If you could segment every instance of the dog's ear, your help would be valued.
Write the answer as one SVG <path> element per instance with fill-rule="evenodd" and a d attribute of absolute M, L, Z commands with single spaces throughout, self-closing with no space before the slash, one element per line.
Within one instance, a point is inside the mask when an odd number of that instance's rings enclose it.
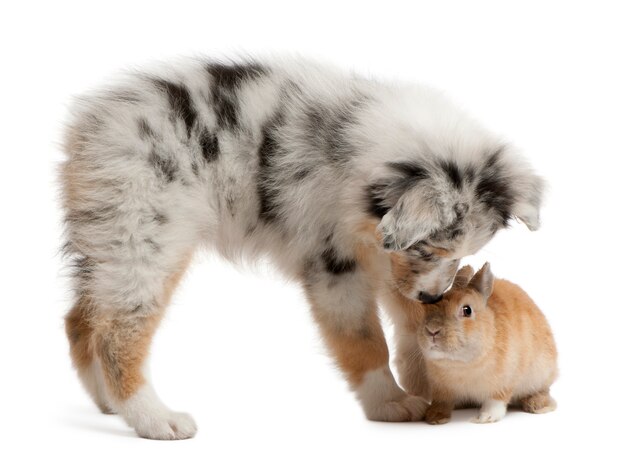
<path fill-rule="evenodd" d="M 426 239 L 435 232 L 443 228 L 453 220 L 454 209 L 446 207 L 440 200 L 440 194 L 433 188 L 428 188 L 420 184 L 408 190 L 402 195 L 393 207 L 383 217 L 377 228 L 383 237 L 383 248 L 392 251 L 399 251 L 407 248 L 416 242 Z"/>
<path fill-rule="evenodd" d="M 544 181 L 541 177 L 531 174 L 529 174 L 516 182 L 517 196 L 512 208 L 512 214 L 527 226 L 529 230 L 534 231 L 540 228 L 540 217 L 539 213 L 543 196 L 545 185 Z"/>
<path fill-rule="evenodd" d="M 387 164 L 388 174 L 369 186 L 369 205 L 370 213 L 379 216 L 381 220 L 377 228 L 382 240 L 383 248 L 392 251 L 399 251 L 407 248 L 416 242 L 427 238 L 435 232 L 441 230 L 456 220 L 464 211 L 458 203 L 454 202 L 448 191 L 452 189 L 449 184 L 435 183 L 438 179 L 431 174 L 434 169 L 429 169 L 415 162 L 395 162 Z"/>

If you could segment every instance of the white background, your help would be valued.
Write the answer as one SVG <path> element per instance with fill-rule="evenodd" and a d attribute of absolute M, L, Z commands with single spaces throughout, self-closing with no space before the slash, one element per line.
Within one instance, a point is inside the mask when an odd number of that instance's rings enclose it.
<path fill-rule="evenodd" d="M 624 154 L 626 150 L 626 16 L 617 2 L 405 2 L 258 2 L 113 1 L 100 2 L 4 2 L 0 12 L 1 79 L 0 118 L 2 145 L 0 161 L 2 310 L 0 314 L 0 450 L 20 450 L 59 446 L 66 450 L 183 450 L 453 450 L 542 450 L 580 446 L 603 450 L 624 450 L 625 318 L 624 275 Z M 484 123 L 521 147 L 550 184 L 540 232 L 530 233 L 521 224 L 501 233 L 478 255 L 466 260 L 476 265 L 490 259 L 495 273 L 519 283 L 537 300 L 553 326 L 560 354 L 561 377 L 552 389 L 560 408 L 546 416 L 513 412 L 497 425 L 471 425 L 471 410 L 457 412 L 448 426 L 367 422 L 325 353 L 299 289 L 264 267 L 239 270 L 209 255 L 200 255 L 182 285 L 153 346 L 152 373 L 158 392 L 172 408 L 192 412 L 200 429 L 194 440 L 172 443 L 141 440 L 117 417 L 100 415 L 80 386 L 69 361 L 62 317 L 68 307 L 69 291 L 57 251 L 61 243 L 60 216 L 55 170 L 62 156 L 57 145 L 70 96 L 107 80 L 107 76 L 124 68 L 184 55 L 232 55 L 239 52 L 254 54 L 295 52 L 385 78 L 426 82 L 444 89 Z"/>

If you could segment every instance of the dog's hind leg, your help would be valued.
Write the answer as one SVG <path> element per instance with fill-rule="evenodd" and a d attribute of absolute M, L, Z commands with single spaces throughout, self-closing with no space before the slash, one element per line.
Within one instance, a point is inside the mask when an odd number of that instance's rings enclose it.
<path fill-rule="evenodd" d="M 171 412 L 158 398 L 143 371 L 152 337 L 164 313 L 176 284 L 182 275 L 200 238 L 191 215 L 181 208 L 182 203 L 156 204 L 163 212 L 155 210 L 156 195 L 147 202 L 140 198 L 129 196 L 116 199 L 112 196 L 127 186 L 122 184 L 99 186 L 67 178 L 67 210 L 66 218 L 68 241 L 67 250 L 74 259 L 73 280 L 77 301 L 65 318 L 72 360 L 86 389 L 103 412 L 117 412 L 143 437 L 159 439 L 181 439 L 193 436 L 196 430 L 194 422 L 188 415 Z M 93 187 L 93 193 L 86 190 Z"/>
<path fill-rule="evenodd" d="M 389 353 L 381 325 L 375 300 L 375 290 L 372 284 L 376 276 L 369 275 L 364 261 L 345 257 L 339 257 L 335 250 L 330 249 L 325 251 L 317 260 L 313 259 L 309 262 L 304 272 L 304 285 L 313 313 L 328 347 L 361 403 L 366 416 L 370 420 L 395 422 L 421 420 L 428 405 L 424 399 L 406 394 L 397 384 L 389 368 Z"/>
<path fill-rule="evenodd" d="M 138 301 L 134 309 L 128 310 L 107 302 L 101 295 L 77 303 L 66 317 L 66 326 L 71 346 L 71 354 L 80 376 L 89 393 L 103 412 L 117 411 L 142 437 L 157 439 L 182 439 L 192 437 L 196 431 L 195 423 L 188 414 L 171 412 L 160 400 L 143 373 L 151 340 L 174 290 L 189 262 L 190 255 L 174 267 L 168 276 L 154 283 L 154 292 L 150 297 L 144 288 L 140 297 L 149 299 L 146 303 Z M 133 290 L 128 287 L 123 291 L 126 296 L 133 298 Z M 90 278 L 105 278 L 94 269 Z M 142 272 L 137 268 L 127 268 L 129 272 Z M 134 296 L 139 300 L 139 294 L 135 292 Z M 153 278 L 160 279 L 157 273 Z"/>
<path fill-rule="evenodd" d="M 106 414 L 112 414 L 113 410 L 105 390 L 102 370 L 99 361 L 94 354 L 93 345 L 92 306 L 90 297 L 82 295 L 65 317 L 65 325 L 70 344 L 70 354 L 79 376 L 85 388 L 100 410 Z"/>
<path fill-rule="evenodd" d="M 195 248 L 205 237 L 206 221 L 213 213 L 206 200 L 206 187 L 201 177 L 195 176 L 183 144 L 176 146 L 172 137 L 157 139 L 140 119 L 138 131 L 133 127 L 135 114 L 124 110 L 118 115 L 98 107 L 92 113 L 76 116 L 77 124 L 69 130 L 66 148 L 68 159 L 61 168 L 67 243 L 66 249 L 74 264 L 73 282 L 77 301 L 66 317 L 66 328 L 70 344 L 70 352 L 80 377 L 90 394 L 102 411 L 119 413 L 140 436 L 157 439 L 181 439 L 193 436 L 197 428 L 189 415 L 171 412 L 159 399 L 143 372 L 152 337 L 163 315 L 171 295 Z M 165 126 L 162 133 L 169 133 Z"/>

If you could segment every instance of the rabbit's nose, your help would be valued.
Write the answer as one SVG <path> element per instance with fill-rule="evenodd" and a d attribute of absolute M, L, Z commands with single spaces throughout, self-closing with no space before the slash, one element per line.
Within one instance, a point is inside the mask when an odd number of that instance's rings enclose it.
<path fill-rule="evenodd" d="M 426 327 L 426 330 L 427 334 L 433 337 L 433 339 L 440 333 L 441 329 L 439 328 L 432 328 Z"/>

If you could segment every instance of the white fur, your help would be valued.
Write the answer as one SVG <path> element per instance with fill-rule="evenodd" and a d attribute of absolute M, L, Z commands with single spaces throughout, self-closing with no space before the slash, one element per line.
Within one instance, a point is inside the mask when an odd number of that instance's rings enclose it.
<path fill-rule="evenodd" d="M 492 423 L 496 422 L 500 420 L 505 416 L 507 409 L 507 402 L 503 401 L 490 399 L 484 402 L 481 407 L 478 416 L 472 419 L 472 422 L 484 424 L 485 423 Z"/>
<path fill-rule="evenodd" d="M 194 436 L 197 430 L 196 424 L 191 416 L 185 413 L 171 412 L 161 401 L 150 384 L 145 384 L 131 397 L 127 400 L 117 404 L 117 410 L 130 426 L 134 428 L 139 436 L 146 438 L 164 440 L 186 439 Z"/>
<path fill-rule="evenodd" d="M 83 369 L 79 370 L 81 380 L 85 388 L 101 411 L 105 414 L 113 414 L 114 412 L 110 401 L 107 395 L 104 380 L 104 376 L 101 368 L 99 359 L 95 358 L 90 365 Z"/>

